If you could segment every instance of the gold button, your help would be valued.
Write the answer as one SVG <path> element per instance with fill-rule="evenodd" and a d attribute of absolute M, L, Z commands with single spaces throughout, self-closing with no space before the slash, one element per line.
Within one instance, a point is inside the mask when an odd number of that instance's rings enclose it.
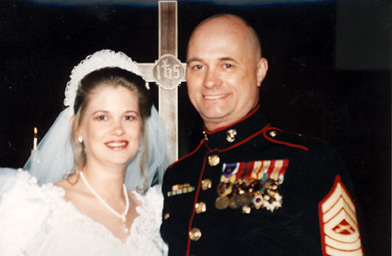
<path fill-rule="evenodd" d="M 211 188 L 212 186 L 212 181 L 209 179 L 204 179 L 203 181 L 202 179 L 201 186 L 202 190 L 204 190 L 204 191 Z"/>
<path fill-rule="evenodd" d="M 195 204 L 195 210 L 197 214 L 203 213 L 206 212 L 206 204 L 203 202 L 199 202 Z"/>
<path fill-rule="evenodd" d="M 276 137 L 277 136 L 277 132 L 273 130 L 274 131 L 272 131 L 268 134 L 272 137 Z"/>
<path fill-rule="evenodd" d="M 208 156 L 208 162 L 210 166 L 216 166 L 220 163 L 220 159 L 219 156 L 214 154 L 215 155 L 212 155 Z"/>
<path fill-rule="evenodd" d="M 201 238 L 202 234 L 200 230 L 201 229 L 196 228 L 192 228 L 189 232 L 189 236 L 192 241 L 197 241 Z"/>
<path fill-rule="evenodd" d="M 166 213 L 164 216 L 164 220 L 166 220 L 170 217 L 170 213 Z"/>

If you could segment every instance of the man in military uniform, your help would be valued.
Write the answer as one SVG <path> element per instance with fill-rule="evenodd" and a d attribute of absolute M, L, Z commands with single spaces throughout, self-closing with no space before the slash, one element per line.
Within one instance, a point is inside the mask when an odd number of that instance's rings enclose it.
<path fill-rule="evenodd" d="M 259 88 L 268 70 L 267 60 L 262 57 L 260 43 L 254 30 L 241 18 L 231 15 L 221 15 L 207 19 L 196 28 L 189 41 L 187 57 L 187 83 L 190 100 L 204 121 L 204 139 L 195 150 L 169 167 L 164 177 L 163 192 L 165 198 L 161 234 L 169 246 L 169 255 L 242 255 L 363 255 L 360 227 L 351 181 L 338 154 L 322 143 L 297 135 L 290 134 L 270 125 L 261 112 L 259 105 Z"/>

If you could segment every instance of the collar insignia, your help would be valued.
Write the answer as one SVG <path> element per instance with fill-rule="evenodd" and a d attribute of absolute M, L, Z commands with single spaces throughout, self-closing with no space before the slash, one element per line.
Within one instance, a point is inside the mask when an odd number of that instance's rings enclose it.
<path fill-rule="evenodd" d="M 230 129 L 227 131 L 227 135 L 226 140 L 230 143 L 234 142 L 235 140 L 235 136 L 237 135 L 237 131 L 234 129 Z"/>

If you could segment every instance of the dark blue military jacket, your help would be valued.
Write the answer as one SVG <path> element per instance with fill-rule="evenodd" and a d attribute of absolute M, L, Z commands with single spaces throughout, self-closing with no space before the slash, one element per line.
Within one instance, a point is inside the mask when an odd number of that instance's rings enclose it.
<path fill-rule="evenodd" d="M 249 115 L 233 125 L 211 132 L 204 131 L 205 138 L 195 151 L 184 157 L 169 167 L 164 177 L 163 190 L 164 197 L 163 222 L 161 229 L 162 238 L 169 244 L 169 255 L 196 255 L 200 256 L 235 255 L 343 255 L 361 255 L 363 251 L 352 184 L 339 155 L 321 142 L 303 137 L 297 134 L 289 134 L 270 126 L 257 106 Z"/>

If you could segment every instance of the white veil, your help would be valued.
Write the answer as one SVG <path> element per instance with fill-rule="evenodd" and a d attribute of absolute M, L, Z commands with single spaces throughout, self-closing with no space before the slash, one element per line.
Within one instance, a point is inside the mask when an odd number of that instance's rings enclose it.
<path fill-rule="evenodd" d="M 39 184 L 56 182 L 62 179 L 73 170 L 74 158 L 71 143 L 71 118 L 73 115 L 73 106 L 77 88 L 81 79 L 90 72 L 105 67 L 118 67 L 127 70 L 142 77 L 136 63 L 123 53 L 109 50 L 102 50 L 89 56 L 73 69 L 71 75 L 71 79 L 67 84 L 64 103 L 68 107 L 61 112 L 49 130 L 45 135 L 38 145 L 37 149 L 33 151 L 25 165 L 24 168 L 37 178 Z M 162 122 L 156 109 L 152 105 L 151 115 L 146 121 L 146 133 L 148 144 L 148 163 L 144 170 L 148 178 L 148 185 L 162 182 L 164 172 L 171 161 L 168 157 L 167 153 L 172 147 L 167 136 Z M 145 184 L 145 178 L 140 171 L 140 165 L 143 143 L 143 139 L 141 139 L 141 148 L 128 166 L 125 180 L 125 184 L 129 190 L 135 190 L 141 187 Z"/>

